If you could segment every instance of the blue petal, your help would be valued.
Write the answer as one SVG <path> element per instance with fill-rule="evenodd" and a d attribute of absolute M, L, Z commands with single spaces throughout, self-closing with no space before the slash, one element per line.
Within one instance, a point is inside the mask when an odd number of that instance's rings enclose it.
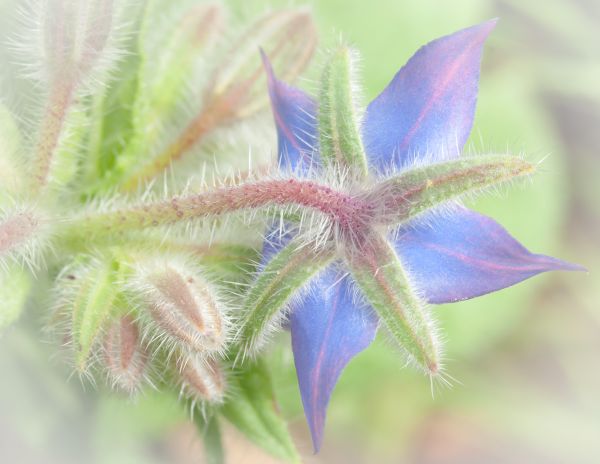
<path fill-rule="evenodd" d="M 267 57 L 261 49 L 262 58 L 267 76 L 268 86 L 272 109 L 278 136 L 278 158 L 280 166 L 292 169 L 298 168 L 302 171 L 306 170 L 315 160 L 317 134 L 316 103 L 302 91 L 279 80 L 275 76 L 271 65 Z"/>
<path fill-rule="evenodd" d="M 302 303 L 293 309 L 290 318 L 294 359 L 305 413 L 310 429 L 315 451 L 319 450 L 321 444 L 327 406 L 333 389 L 342 371 L 350 360 L 369 345 L 374 338 L 378 324 L 378 318 L 371 309 L 359 306 L 353 300 L 351 280 L 332 265 L 315 280 L 314 285 Z"/>
<path fill-rule="evenodd" d="M 411 275 L 416 285 L 430 303 L 439 304 L 468 299 L 507 287 L 543 272 L 558 270 L 585 270 L 581 267 L 548 256 L 531 253 L 508 233 L 503 227 L 489 217 L 460 207 L 452 216 L 431 217 L 429 221 L 413 226 L 407 226 L 401 230 L 395 243 L 396 249 Z"/>
<path fill-rule="evenodd" d="M 484 41 L 497 22 L 493 20 L 438 39 L 419 49 L 416 53 L 396 75 L 386 88 L 367 108 L 363 125 L 363 139 L 370 163 L 380 172 L 390 166 L 401 167 L 414 160 L 425 157 L 434 160 L 446 159 L 458 156 L 470 133 L 475 112 L 481 56 Z"/>

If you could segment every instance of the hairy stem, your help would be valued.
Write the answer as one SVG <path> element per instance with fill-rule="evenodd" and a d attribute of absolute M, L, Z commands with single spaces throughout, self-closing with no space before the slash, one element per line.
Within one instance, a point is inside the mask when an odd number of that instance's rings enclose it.
<path fill-rule="evenodd" d="M 73 91 L 73 87 L 67 79 L 66 83 L 56 84 L 50 94 L 34 152 L 32 193 L 37 194 L 44 188 L 48 181 L 53 157 L 59 144 L 60 137 L 62 133 L 69 107 L 72 101 Z"/>
<path fill-rule="evenodd" d="M 271 206 L 299 206 L 317 211 L 329 217 L 342 229 L 353 229 L 368 221 L 370 207 L 368 203 L 349 194 L 337 191 L 309 180 L 286 179 L 252 182 L 237 186 L 220 188 L 213 191 L 180 197 L 174 197 L 170 199 L 97 214 L 89 215 L 71 222 L 72 234 L 81 235 L 115 233 L 177 223 L 196 218 L 203 218 L 252 209 Z"/>

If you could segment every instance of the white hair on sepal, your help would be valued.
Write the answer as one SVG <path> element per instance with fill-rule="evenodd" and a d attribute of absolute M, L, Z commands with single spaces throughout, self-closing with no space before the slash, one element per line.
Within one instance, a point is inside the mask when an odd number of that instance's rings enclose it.
<path fill-rule="evenodd" d="M 163 253 L 144 257 L 132 263 L 132 274 L 121 284 L 132 305 L 136 307 L 143 333 L 142 338 L 153 352 L 164 350 L 171 354 L 182 348 L 201 352 L 208 357 L 221 357 L 225 352 L 231 339 L 231 315 L 235 310 L 235 301 L 223 290 L 222 286 L 211 280 L 210 274 L 193 259 L 184 255 L 173 253 Z"/>
<path fill-rule="evenodd" d="M 321 276 L 332 264 L 329 264 L 316 273 L 301 286 L 293 291 L 285 303 L 274 313 L 266 324 L 262 327 L 262 331 L 248 343 L 240 339 L 243 327 L 239 324 L 244 320 L 244 314 L 240 312 L 240 317 L 235 323 L 238 327 L 238 331 L 234 337 L 235 344 L 241 344 L 242 348 L 238 353 L 234 361 L 234 365 L 242 364 L 248 359 L 253 359 L 258 356 L 264 347 L 267 346 L 272 339 L 288 322 L 290 313 L 303 304 L 303 303 L 310 293 L 315 291 L 315 284 Z M 256 279 L 260 274 L 265 271 L 256 271 Z"/>

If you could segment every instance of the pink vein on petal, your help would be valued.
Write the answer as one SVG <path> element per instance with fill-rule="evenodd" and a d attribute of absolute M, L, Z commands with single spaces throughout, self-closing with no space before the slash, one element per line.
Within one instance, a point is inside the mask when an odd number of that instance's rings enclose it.
<path fill-rule="evenodd" d="M 340 284 L 336 290 L 336 294 L 332 305 L 328 322 L 323 338 L 323 342 L 317 358 L 312 376 L 312 395 L 313 401 L 310 406 L 313 412 L 313 422 L 314 422 L 318 412 L 318 401 L 315 400 L 318 398 L 318 381 L 320 377 L 322 367 L 325 354 L 325 343 L 327 340 L 331 331 L 336 312 L 338 309 L 339 296 L 342 286 Z"/>
<path fill-rule="evenodd" d="M 445 92 L 448 88 L 453 78 L 475 46 L 479 45 L 481 41 L 473 42 L 466 50 L 464 50 L 454 62 L 448 71 L 446 77 L 441 84 L 431 96 L 426 103 L 420 113 L 417 119 L 400 144 L 399 149 L 401 151 L 405 149 L 421 125 L 421 124 L 432 108 Z"/>

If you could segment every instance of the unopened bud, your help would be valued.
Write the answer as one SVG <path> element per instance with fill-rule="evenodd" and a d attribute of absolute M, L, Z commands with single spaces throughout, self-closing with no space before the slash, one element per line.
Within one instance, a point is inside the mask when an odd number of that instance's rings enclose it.
<path fill-rule="evenodd" d="M 109 327 L 105 335 L 104 342 L 104 357 L 108 374 L 113 386 L 121 389 L 132 394 L 139 389 L 143 379 L 148 359 L 147 354 L 141 343 L 139 331 L 138 327 L 130 316 L 126 315 L 119 318 Z"/>
<path fill-rule="evenodd" d="M 152 269 L 142 275 L 140 281 L 144 289 L 146 307 L 157 329 L 172 340 L 176 345 L 199 352 L 213 352 L 221 350 L 225 344 L 227 336 L 227 325 L 225 308 L 220 301 L 215 288 L 197 272 L 173 266 L 168 265 Z"/>
<path fill-rule="evenodd" d="M 194 399 L 211 403 L 221 403 L 224 397 L 226 388 L 226 383 L 224 373 L 216 360 L 212 359 L 207 359 L 197 353 L 191 353 L 180 360 L 181 365 L 179 371 L 182 383 L 182 388 L 186 395 Z"/>

